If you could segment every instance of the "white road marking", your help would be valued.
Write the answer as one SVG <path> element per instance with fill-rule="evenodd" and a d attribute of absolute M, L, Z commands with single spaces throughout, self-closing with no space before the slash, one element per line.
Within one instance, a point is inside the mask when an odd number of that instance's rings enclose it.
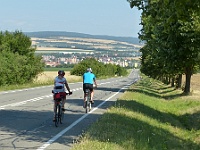
<path fill-rule="evenodd" d="M 64 134 L 76 125 L 85 118 L 93 112 L 99 108 L 105 103 L 112 98 L 122 91 L 124 89 L 128 88 L 128 86 L 129 86 L 135 82 L 135 81 L 131 83 L 126 85 L 127 86 L 122 87 L 119 91 L 114 94 L 101 103 L 96 107 L 92 109 L 89 113 L 85 114 L 77 120 L 74 122 L 69 126 L 63 130 L 53 137 L 48 141 L 42 145 L 42 146 L 37 149 L 38 150 L 43 150 L 53 143 L 55 141 Z"/>
<path fill-rule="evenodd" d="M 7 107 L 14 107 L 23 105 L 27 103 L 28 102 L 33 102 L 41 100 L 45 98 L 53 97 L 52 96 L 52 94 L 48 95 L 46 95 L 39 97 L 38 97 L 31 99 L 19 102 L 15 103 L 8 104 L 6 105 L 0 106 L 0 110 L 5 109 Z M 78 89 L 73 89 L 73 91 L 76 91 L 81 89 L 83 88 L 76 88 Z"/>
<path fill-rule="evenodd" d="M 13 93 L 18 92 L 26 91 L 31 90 L 44 88 L 49 87 L 53 87 L 51 86 L 40 86 L 42 87 L 38 87 L 26 89 L 13 90 L 11 91 L 0 92 L 0 95 L 3 94 Z"/>
<path fill-rule="evenodd" d="M 45 98 L 52 97 L 52 94 L 48 95 L 47 95 L 31 99 L 15 103 L 8 104 L 6 105 L 0 106 L 0 110 L 2 110 L 6 108 L 7 107 L 14 107 L 23 105 L 27 103 L 28 102 L 33 102 L 41 100 Z M 14 93 L 20 91 L 24 91 L 37 89 L 49 87 L 51 86 L 41 86 L 43 87 L 39 87 L 27 89 L 13 91 L 9 91 L 0 93 L 1 94 L 10 93 Z M 82 90 L 82 87 L 74 89 L 71 91 L 75 91 Z M 107 82 L 103 83 L 98 84 L 101 85 L 110 83 L 112 82 Z M 74 84 L 76 83 L 72 83 L 70 84 Z"/>
<path fill-rule="evenodd" d="M 46 97 L 50 97 L 53 95 L 51 94 L 52 95 L 47 95 L 40 97 L 35 98 L 23 101 L 15 103 L 5 105 L 1 106 L 0 105 L 0 110 L 3 109 L 5 109 L 7 107 L 13 107 L 23 105 L 27 103 L 28 102 L 32 102 L 41 100 L 45 98 Z"/>

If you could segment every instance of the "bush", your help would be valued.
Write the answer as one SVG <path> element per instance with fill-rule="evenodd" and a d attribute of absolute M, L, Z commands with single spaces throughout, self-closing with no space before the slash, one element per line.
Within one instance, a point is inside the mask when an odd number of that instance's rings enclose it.
<path fill-rule="evenodd" d="M 96 59 L 92 58 L 88 58 L 82 61 L 73 68 L 70 73 L 73 75 L 77 75 L 80 76 L 84 74 L 84 73 L 87 69 L 88 68 L 92 68 L 93 72 L 96 76 L 96 77 L 107 76 L 111 77 L 112 76 L 119 75 L 117 76 L 122 76 L 127 75 L 128 72 L 127 71 L 125 68 L 118 66 L 120 65 L 106 64 L 105 65 L 102 63 L 97 61 Z"/>

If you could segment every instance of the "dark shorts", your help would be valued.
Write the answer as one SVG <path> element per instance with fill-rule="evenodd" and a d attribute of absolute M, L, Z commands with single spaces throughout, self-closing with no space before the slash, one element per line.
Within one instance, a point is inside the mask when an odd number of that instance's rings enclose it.
<path fill-rule="evenodd" d="M 85 94 L 86 89 L 89 89 L 92 93 L 93 89 L 93 84 L 92 84 L 87 83 L 83 84 L 83 90 Z"/>

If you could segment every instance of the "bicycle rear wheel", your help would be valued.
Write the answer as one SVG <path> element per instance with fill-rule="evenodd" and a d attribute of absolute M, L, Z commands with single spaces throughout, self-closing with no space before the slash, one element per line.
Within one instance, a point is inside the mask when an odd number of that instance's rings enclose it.
<path fill-rule="evenodd" d="M 88 102 L 89 104 L 88 97 L 85 105 L 85 107 L 86 105 L 85 110 L 87 114 L 89 110 L 88 107 Z"/>
<path fill-rule="evenodd" d="M 89 108 L 89 112 L 91 109 L 91 105 L 92 107 L 91 102 L 91 92 L 89 92 L 88 95 L 89 102 L 88 106 Z"/>
<path fill-rule="evenodd" d="M 91 104 L 89 96 L 87 96 L 86 99 L 87 100 L 86 103 L 86 113 L 90 112 L 91 108 Z"/>
<path fill-rule="evenodd" d="M 85 110 L 87 114 L 91 109 L 91 101 L 90 103 L 91 97 L 91 93 L 89 89 L 86 89 L 86 94 L 85 92 L 86 96 L 86 100 L 85 98 L 86 102 L 85 107 L 86 105 Z"/>

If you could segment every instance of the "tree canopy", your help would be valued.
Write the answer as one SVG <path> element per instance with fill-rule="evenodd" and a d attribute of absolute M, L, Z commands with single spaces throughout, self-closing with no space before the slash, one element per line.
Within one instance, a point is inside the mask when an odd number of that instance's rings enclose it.
<path fill-rule="evenodd" d="M 141 20 L 142 29 L 139 33 L 139 38 L 143 41 L 145 41 L 145 46 L 141 49 L 142 55 L 141 59 L 142 63 L 141 71 L 146 74 L 154 78 L 161 79 L 168 77 L 169 78 L 174 78 L 185 73 L 186 77 L 186 81 L 184 89 L 184 93 L 190 93 L 190 82 L 192 74 L 196 73 L 200 66 L 200 47 L 199 43 L 200 39 L 200 0 L 189 1 L 191 0 L 127 0 L 130 4 L 131 8 L 136 7 L 142 11 Z"/>
<path fill-rule="evenodd" d="M 31 82 L 39 73 L 43 71 L 44 64 L 41 60 L 43 59 L 39 56 L 35 56 L 34 51 L 35 53 L 35 49 L 31 47 L 31 42 L 30 38 L 19 31 L 11 32 L 5 31 L 7 32 L 0 32 L 0 72 L 1 76 L 0 81 L 0 86 L 7 85 L 18 84 L 22 84 Z"/>
<path fill-rule="evenodd" d="M 109 77 L 117 75 L 118 76 L 123 76 L 128 74 L 126 73 L 128 73 L 126 69 L 118 65 L 110 64 L 104 64 L 100 62 L 93 58 L 87 58 L 85 59 L 78 64 L 74 66 L 74 67 L 71 71 L 70 73 L 73 75 L 77 75 L 79 76 L 83 75 L 84 72 L 86 72 L 87 68 L 92 68 L 93 73 L 98 77 L 107 76 Z"/>

